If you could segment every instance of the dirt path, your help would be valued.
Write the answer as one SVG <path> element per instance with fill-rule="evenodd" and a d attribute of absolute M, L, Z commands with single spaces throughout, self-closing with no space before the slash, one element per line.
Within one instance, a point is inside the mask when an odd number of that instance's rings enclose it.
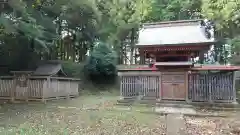
<path fill-rule="evenodd" d="M 183 117 L 183 115 L 181 114 L 168 114 L 166 117 L 167 121 L 166 119 L 167 125 L 166 123 L 167 127 L 167 133 L 165 134 L 170 135 L 185 135 L 185 123 Z"/>

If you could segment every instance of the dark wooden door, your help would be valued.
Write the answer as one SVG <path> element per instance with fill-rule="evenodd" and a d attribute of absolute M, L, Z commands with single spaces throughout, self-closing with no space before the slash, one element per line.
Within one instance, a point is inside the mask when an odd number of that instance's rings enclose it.
<path fill-rule="evenodd" d="M 185 100 L 186 98 L 186 76 L 184 72 L 166 72 L 162 74 L 162 94 L 162 99 L 175 100 Z"/>

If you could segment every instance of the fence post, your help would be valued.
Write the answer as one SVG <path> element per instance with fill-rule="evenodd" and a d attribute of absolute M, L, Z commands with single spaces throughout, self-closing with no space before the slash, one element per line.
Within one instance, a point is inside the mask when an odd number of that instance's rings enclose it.
<path fill-rule="evenodd" d="M 13 86 L 11 90 L 11 102 L 14 102 L 15 100 L 15 94 L 17 85 L 17 81 L 15 76 L 14 75 L 13 82 Z"/>
<path fill-rule="evenodd" d="M 67 99 L 70 99 L 70 93 L 72 93 L 71 90 L 71 83 L 70 79 L 67 81 L 68 83 L 66 91 L 67 95 Z"/>
<path fill-rule="evenodd" d="M 212 100 L 212 85 L 211 87 L 213 79 L 211 74 L 208 70 L 207 74 L 207 78 L 206 76 L 207 80 L 208 84 L 207 82 L 208 86 L 208 88 L 207 86 L 209 93 L 209 103 L 210 103 L 214 102 Z M 214 88 L 215 88 L 215 87 L 214 86 Z"/>
<path fill-rule="evenodd" d="M 122 86 L 122 82 L 123 84 L 122 80 L 122 76 L 118 77 L 120 78 L 120 95 L 121 99 L 123 96 L 122 91 L 123 93 Z"/>
<path fill-rule="evenodd" d="M 185 82 L 186 95 L 186 99 L 185 99 L 187 103 L 191 102 L 189 100 L 188 91 L 189 93 L 189 86 L 188 88 L 189 82 L 189 72 L 186 72 L 185 76 L 186 80 L 185 78 L 186 84 Z"/>
<path fill-rule="evenodd" d="M 157 101 L 159 101 L 160 102 L 162 98 L 162 92 L 161 85 L 162 87 L 161 76 L 161 72 L 160 72 L 157 80 L 159 81 L 157 82 L 159 87 L 158 88 L 158 93 L 157 91 L 158 95 Z"/>
<path fill-rule="evenodd" d="M 236 75 L 234 70 L 233 73 L 233 79 L 232 77 L 233 84 L 232 89 L 233 87 L 233 102 L 236 103 L 237 101 L 236 102 L 237 96 L 236 98 L 237 91 L 235 86 L 236 84 L 235 85 L 236 81 Z"/>
<path fill-rule="evenodd" d="M 24 91 L 25 101 L 27 102 L 29 101 L 28 97 L 29 98 L 30 95 L 31 97 L 30 92 L 31 91 L 30 87 L 31 89 L 30 84 L 30 80 L 28 75 L 26 82 L 27 83 L 27 87 L 23 90 L 26 90 Z"/>

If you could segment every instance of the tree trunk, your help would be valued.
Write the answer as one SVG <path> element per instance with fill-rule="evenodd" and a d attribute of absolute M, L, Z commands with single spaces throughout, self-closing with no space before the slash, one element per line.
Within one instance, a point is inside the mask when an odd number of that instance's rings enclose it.
<path fill-rule="evenodd" d="M 205 63 L 204 62 L 204 51 L 200 51 L 199 58 L 200 65 L 201 64 Z"/>
<path fill-rule="evenodd" d="M 131 48 L 130 57 L 130 64 L 133 64 L 133 59 L 134 49 L 134 45 L 135 41 L 134 43 L 135 37 L 135 32 L 133 27 L 131 31 L 131 36 L 130 41 L 131 39 L 130 44 Z"/>

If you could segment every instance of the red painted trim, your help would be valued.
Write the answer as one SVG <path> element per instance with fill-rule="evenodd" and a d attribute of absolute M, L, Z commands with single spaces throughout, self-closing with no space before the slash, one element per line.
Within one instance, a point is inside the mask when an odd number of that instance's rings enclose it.
<path fill-rule="evenodd" d="M 189 46 L 203 46 L 207 45 L 208 46 L 212 45 L 218 41 L 211 41 L 209 42 L 205 42 L 193 43 L 189 43 L 175 44 L 160 44 L 146 45 L 142 45 L 138 44 L 134 47 L 139 48 L 154 47 L 168 47 L 175 46 L 179 47 L 184 46 L 182 47 Z"/>
<path fill-rule="evenodd" d="M 193 45 L 189 46 L 167 46 L 151 47 L 146 47 L 140 48 L 141 51 L 154 52 L 158 51 L 162 51 L 169 50 L 169 51 L 174 50 L 189 50 L 193 51 L 200 50 L 208 49 L 209 47 L 209 45 L 205 45 L 197 46 L 198 45 L 192 46 Z"/>
<path fill-rule="evenodd" d="M 159 57 L 163 57 L 176 56 L 187 56 L 185 57 L 192 55 L 190 54 L 157 54 L 154 56 Z"/>
<path fill-rule="evenodd" d="M 189 68 L 189 70 L 197 70 L 195 71 L 202 70 L 230 70 L 228 71 L 240 70 L 240 66 L 234 66 L 218 65 L 214 65 L 212 66 L 202 66 Z M 119 71 L 150 71 L 155 72 L 160 70 L 156 67 L 155 63 L 153 66 L 154 67 L 148 68 L 150 67 L 142 67 L 127 69 L 119 69 Z"/>
<path fill-rule="evenodd" d="M 221 65 L 223 66 L 208 66 L 194 67 L 190 69 L 192 70 L 240 70 L 240 67 L 238 66 L 227 66 Z"/>

